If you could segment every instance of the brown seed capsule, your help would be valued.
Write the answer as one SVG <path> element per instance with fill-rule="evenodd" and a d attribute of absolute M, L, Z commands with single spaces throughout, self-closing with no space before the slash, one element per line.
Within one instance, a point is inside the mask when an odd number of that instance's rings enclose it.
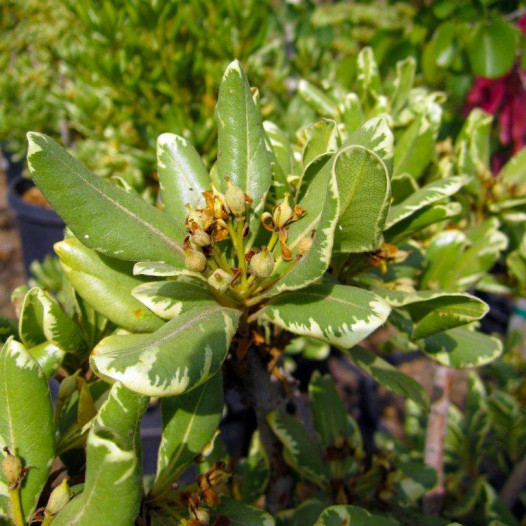
<path fill-rule="evenodd" d="M 3 459 L 2 464 L 2 471 L 4 475 L 7 480 L 8 484 L 11 489 L 18 487 L 22 477 L 23 471 L 23 467 L 20 459 L 16 456 L 11 453 L 7 447 L 3 449 L 8 455 Z"/>
<path fill-rule="evenodd" d="M 211 237 L 203 230 L 201 229 L 197 229 L 192 233 L 191 237 L 191 241 L 197 245 L 201 247 L 207 247 L 211 245 L 212 241 Z"/>
<path fill-rule="evenodd" d="M 255 255 L 251 258 L 249 267 L 249 271 L 258 278 L 266 278 L 271 275 L 275 265 L 274 256 L 268 251 L 263 249 L 263 251 Z"/>
<path fill-rule="evenodd" d="M 189 270 L 195 272 L 204 272 L 207 267 L 207 263 L 206 258 L 201 252 L 190 250 L 188 254 L 186 255 L 185 260 L 185 267 Z"/>
<path fill-rule="evenodd" d="M 233 214 L 237 216 L 241 216 L 245 213 L 246 205 L 246 198 L 245 194 L 242 189 L 234 185 L 230 185 L 224 194 L 226 203 Z"/>
<path fill-rule="evenodd" d="M 193 513 L 195 517 L 195 518 L 203 524 L 208 525 L 210 520 L 210 515 L 208 511 L 204 508 L 198 508 L 194 510 L 193 509 Z"/>

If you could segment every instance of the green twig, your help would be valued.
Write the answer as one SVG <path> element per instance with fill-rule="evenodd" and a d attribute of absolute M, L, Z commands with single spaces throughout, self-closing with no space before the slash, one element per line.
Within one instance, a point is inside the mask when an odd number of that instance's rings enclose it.
<path fill-rule="evenodd" d="M 21 488 L 17 487 L 13 489 L 10 488 L 9 490 L 12 507 L 12 511 L 15 523 L 16 526 L 25 526 L 25 522 L 23 517 L 20 496 L 20 489 Z"/>

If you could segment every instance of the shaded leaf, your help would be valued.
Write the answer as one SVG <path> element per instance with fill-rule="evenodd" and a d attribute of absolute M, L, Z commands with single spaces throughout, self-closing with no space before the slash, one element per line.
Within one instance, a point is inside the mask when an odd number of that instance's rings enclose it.
<path fill-rule="evenodd" d="M 150 491 L 153 496 L 158 496 L 171 489 L 171 484 L 177 480 L 188 466 L 210 441 L 219 424 L 223 410 L 223 380 L 221 372 L 191 391 L 178 396 L 162 398 L 162 407 L 163 429 L 155 481 Z"/>
<path fill-rule="evenodd" d="M 340 526 L 343 524 L 348 524 L 354 526 L 397 526 L 399 523 L 393 519 L 381 515 L 369 513 L 367 510 L 354 506 L 337 505 L 326 508 L 315 522 L 314 526 Z"/>

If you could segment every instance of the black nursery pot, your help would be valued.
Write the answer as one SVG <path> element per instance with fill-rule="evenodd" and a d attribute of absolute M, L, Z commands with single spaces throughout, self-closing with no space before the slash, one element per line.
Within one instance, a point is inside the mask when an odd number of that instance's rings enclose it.
<path fill-rule="evenodd" d="M 53 245 L 63 239 L 65 225 L 61 218 L 53 211 L 24 201 L 22 197 L 34 184 L 31 180 L 19 177 L 9 183 L 8 201 L 11 208 L 15 213 L 22 245 L 24 265 L 27 277 L 30 273 L 30 263 L 35 260 L 42 261 L 46 255 L 53 254 Z"/>
<path fill-rule="evenodd" d="M 15 160 L 14 155 L 2 144 L 0 146 L 2 163 L 1 167 L 5 174 L 7 179 L 8 183 L 10 183 L 14 180 L 22 176 L 25 161 L 24 157 L 23 159 Z"/>

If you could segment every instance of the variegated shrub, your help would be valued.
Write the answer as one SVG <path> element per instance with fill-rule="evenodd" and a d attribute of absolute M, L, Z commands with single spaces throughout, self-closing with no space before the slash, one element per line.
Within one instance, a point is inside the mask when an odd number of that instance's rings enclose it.
<path fill-rule="evenodd" d="M 475 323 L 486 313 L 487 306 L 455 283 L 443 283 L 437 278 L 436 237 L 451 234 L 443 227 L 462 215 L 462 206 L 451 198 L 470 181 L 464 174 L 437 170 L 433 179 L 419 185 L 434 157 L 440 113 L 437 97 L 411 88 L 414 63 L 401 63 L 390 101 L 382 94 L 369 51 L 359 55 L 359 93 L 346 96 L 341 107 L 302 83 L 300 88 L 324 112 L 338 120 L 324 119 L 301 130 L 294 145 L 274 123 L 260 121 L 258 91 L 252 90 L 237 60 L 225 70 L 217 106 L 218 160 L 209 168 L 186 138 L 165 132 L 157 142 L 161 206 L 150 206 L 130 188 L 98 177 L 44 134 L 29 132 L 28 164 L 34 181 L 68 226 L 65 240 L 55 245 L 66 283 L 58 301 L 37 286 L 28 291 L 21 302 L 18 331 L 5 324 L 7 338 L 0 360 L 1 396 L 0 445 L 5 446 L 4 462 L 21 464 L 13 476 L 0 479 L 0 522 L 24 525 L 36 517 L 55 525 L 143 524 L 170 525 L 275 524 L 309 524 L 397 524 L 401 504 L 415 506 L 421 494 L 434 483 L 434 475 L 421 466 L 394 466 L 390 458 L 377 454 L 373 467 L 365 468 L 360 430 L 346 412 L 330 377 L 313 376 L 309 391 L 314 431 L 284 411 L 296 388 L 279 365 L 287 343 L 303 349 L 315 340 L 342 350 L 356 365 L 387 388 L 408 397 L 425 410 L 430 406 L 427 394 L 415 380 L 403 374 L 363 342 L 374 332 L 382 341 L 394 335 L 393 347 L 420 348 L 439 362 L 460 368 L 488 362 L 501 352 L 500 342 L 476 331 Z M 241 390 L 255 411 L 258 426 L 247 457 L 233 465 L 216 433 L 224 408 L 224 384 Z M 138 429 L 151 397 L 161 399 L 163 430 L 156 475 L 141 480 Z M 39 499 L 57 454 L 75 484 L 58 484 L 47 501 L 49 485 Z M 58 372 L 61 383 L 54 413 L 45 381 Z M 85 450 L 86 468 L 77 479 L 71 450 Z M 195 484 L 178 485 L 196 458 L 200 460 Z M 383 517 L 356 504 L 387 510 Z M 299 505 L 301 485 L 310 499 Z M 488 232 L 472 230 L 473 243 Z M 494 254 L 503 249 L 497 238 Z M 35 434 L 35 417 L 41 421 Z"/>

